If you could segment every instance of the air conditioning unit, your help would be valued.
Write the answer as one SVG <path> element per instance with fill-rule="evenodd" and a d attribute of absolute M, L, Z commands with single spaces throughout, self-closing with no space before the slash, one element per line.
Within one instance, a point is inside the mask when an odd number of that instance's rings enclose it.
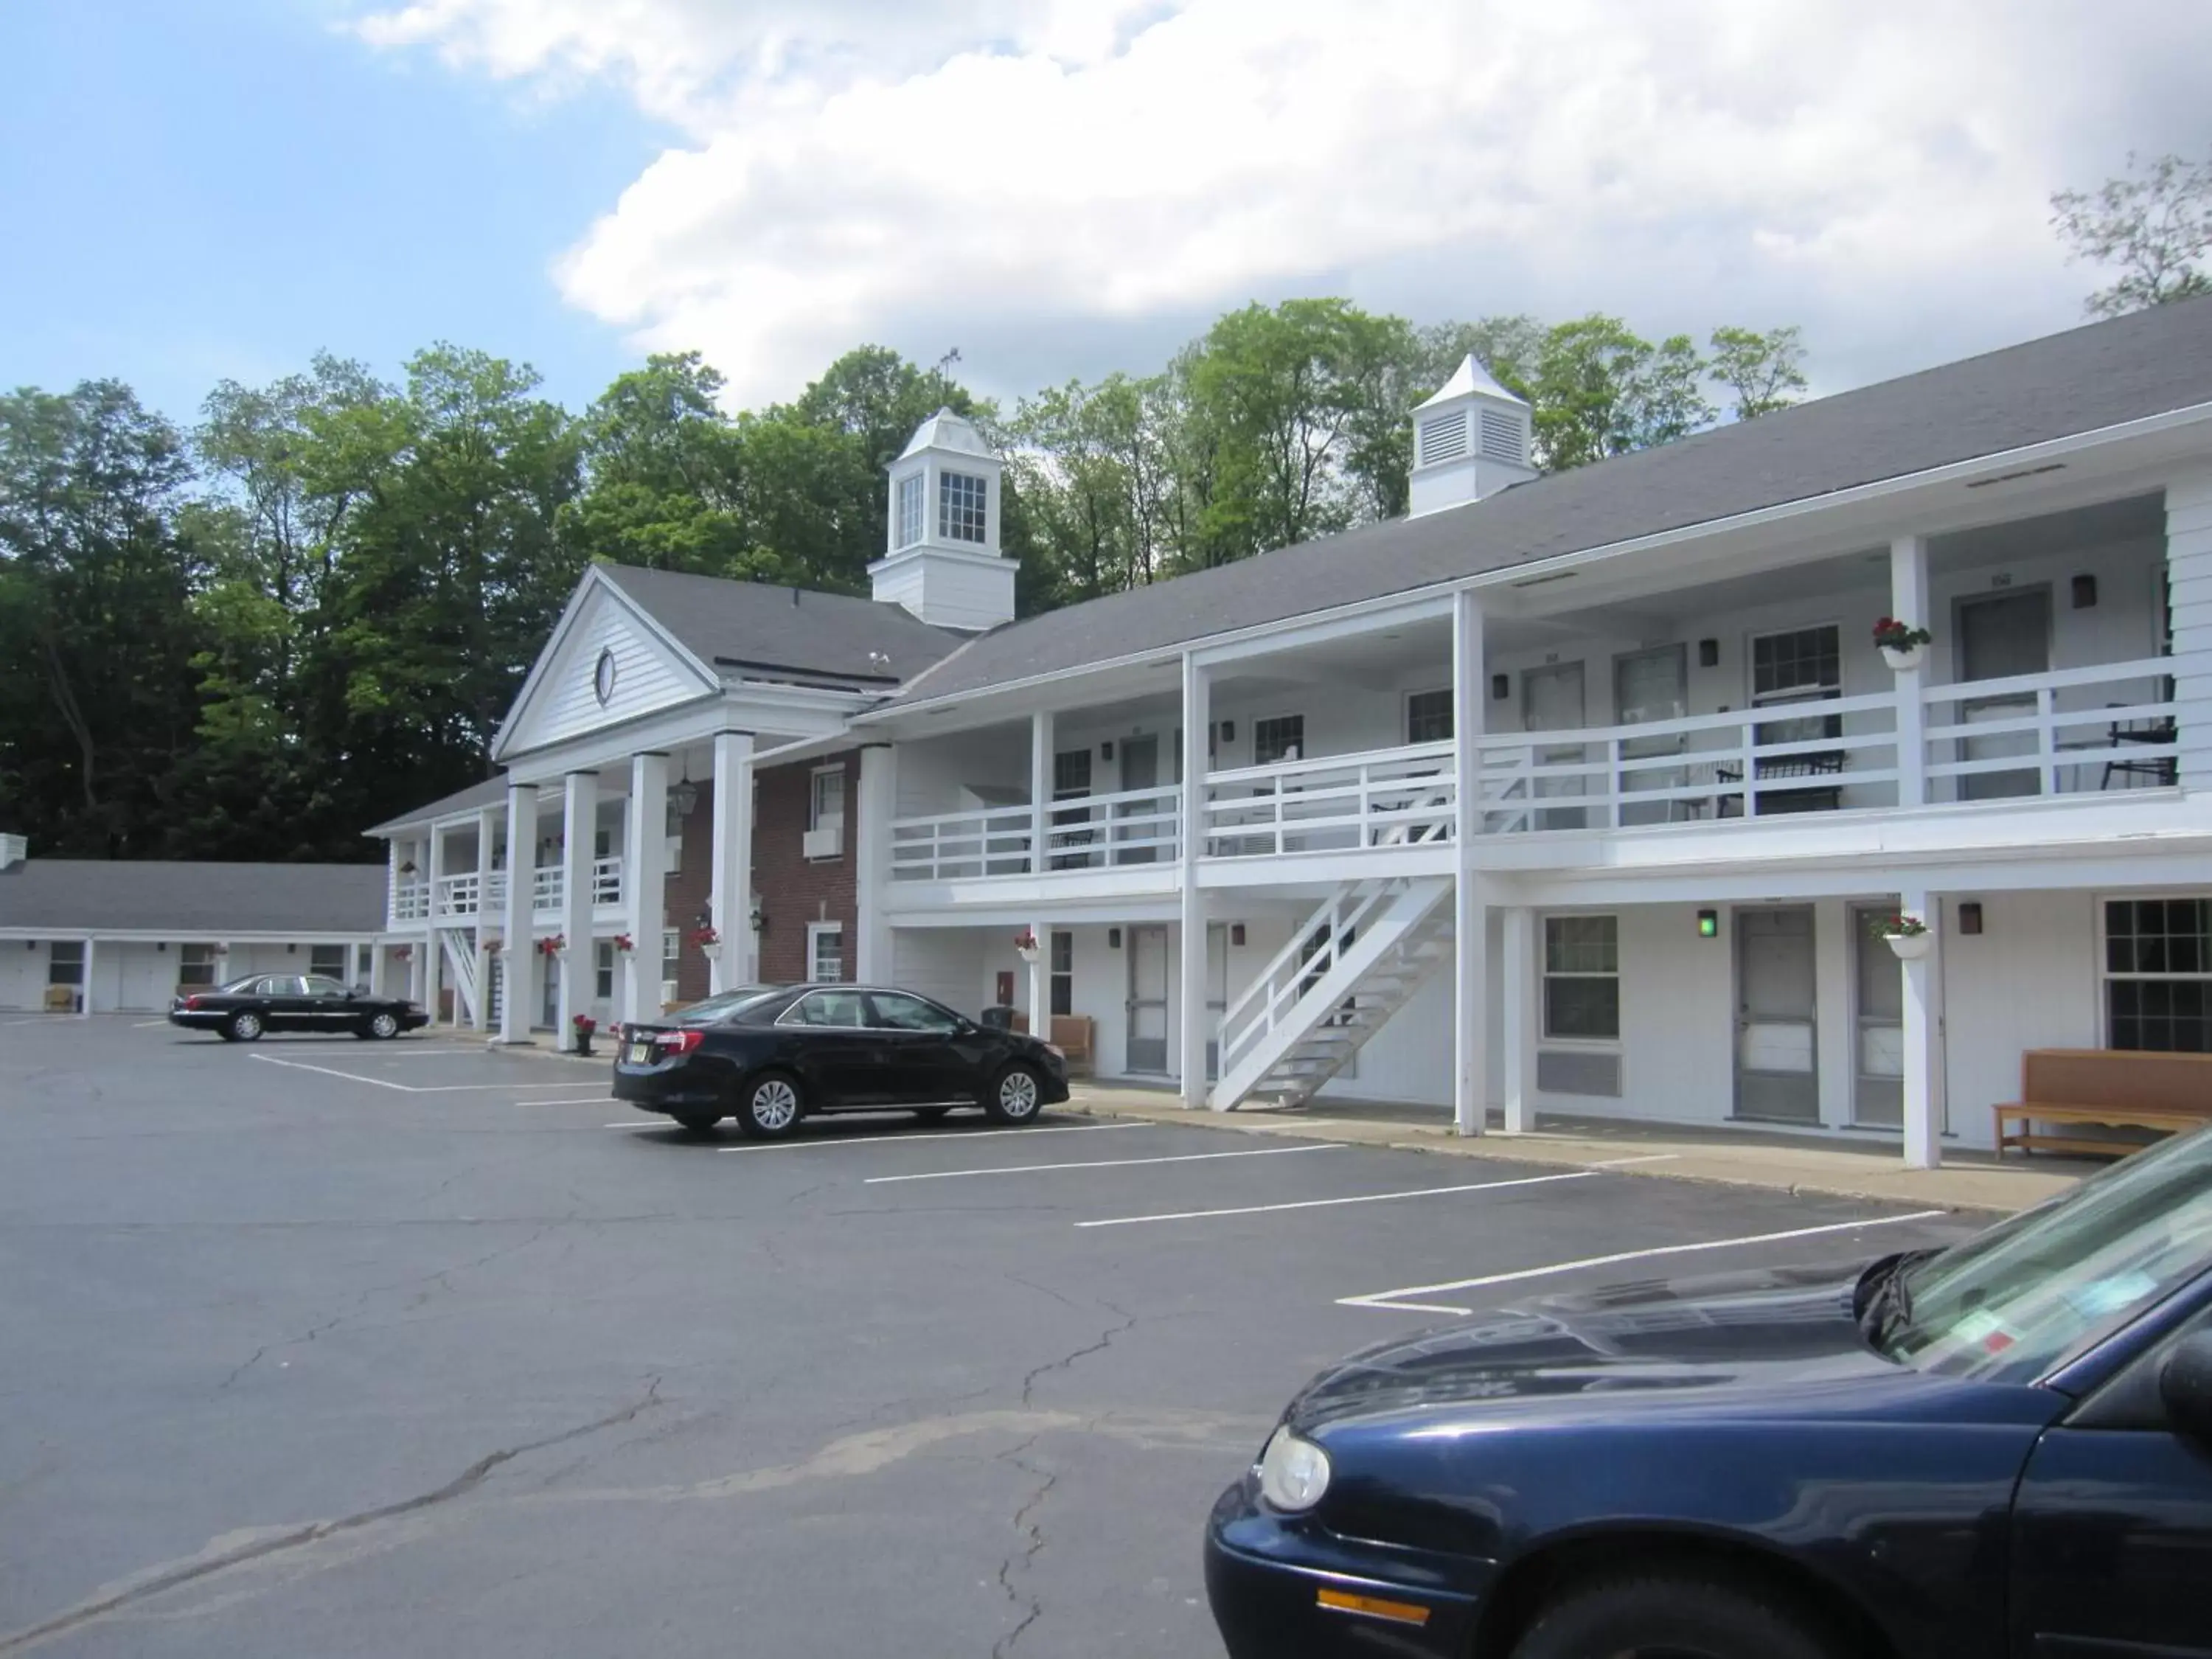
<path fill-rule="evenodd" d="M 822 827 L 805 831 L 803 835 L 803 855 L 810 860 L 835 858 L 842 854 L 842 820 L 825 823 Z"/>

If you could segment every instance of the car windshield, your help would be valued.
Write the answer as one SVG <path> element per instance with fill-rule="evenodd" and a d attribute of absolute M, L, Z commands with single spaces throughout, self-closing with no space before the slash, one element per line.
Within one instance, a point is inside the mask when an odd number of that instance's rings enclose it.
<path fill-rule="evenodd" d="M 2025 1381 L 2044 1374 L 2057 1362 L 2136 1315 L 2212 1264 L 2212 1130 L 2161 1143 L 2100 1173 L 2059 1199 L 2001 1223 L 1966 1242 L 1924 1258 L 1905 1257 L 1896 1272 L 1895 1313 L 1876 1340 L 1891 1358 L 1945 1372 L 2000 1381 Z"/>
<path fill-rule="evenodd" d="M 742 1016 L 748 1010 L 783 994 L 783 988 L 750 985 L 714 995 L 684 1009 L 672 1017 L 678 1025 L 711 1024 Z"/>

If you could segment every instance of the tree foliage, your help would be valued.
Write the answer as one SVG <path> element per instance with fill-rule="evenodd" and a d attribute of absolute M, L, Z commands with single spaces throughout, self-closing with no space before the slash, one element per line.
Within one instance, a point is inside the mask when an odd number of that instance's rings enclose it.
<path fill-rule="evenodd" d="M 1618 319 L 1595 315 L 1553 325 L 1516 314 L 1421 325 L 1322 297 L 1231 311 L 1148 377 L 1119 374 L 1043 390 L 1002 416 L 951 377 L 957 353 L 927 368 L 878 345 L 848 351 L 788 404 L 732 411 L 722 378 L 696 353 L 651 356 L 575 414 L 544 398 L 528 367 L 442 343 L 411 358 L 396 386 L 330 355 L 264 386 L 218 384 L 187 434 L 109 380 L 0 398 L 0 822 L 50 854 L 297 859 L 368 857 L 363 826 L 485 776 L 497 728 L 585 566 L 596 560 L 861 593 L 886 542 L 886 468 L 927 417 L 946 406 L 971 418 L 1006 459 L 1001 547 L 1018 561 L 1018 605 L 1026 612 L 1101 597 L 1406 511 L 1412 411 L 1471 353 L 1534 407 L 1538 464 L 1566 468 L 1676 438 L 1717 418 L 1705 386 L 1725 387 L 1737 420 L 1778 408 L 1805 386 L 1797 331 L 1716 330 L 1708 359 L 1680 334 L 1650 343 Z"/>
<path fill-rule="evenodd" d="M 2119 270 L 2113 283 L 2092 294 L 2084 304 L 2092 316 L 2109 317 L 2212 291 L 2212 276 L 2203 267 L 2208 250 L 2212 250 L 2212 160 L 2194 162 L 2172 154 L 2143 162 L 2130 154 L 2127 174 L 2108 179 L 2093 190 L 2058 191 L 2051 198 L 2055 230 L 2069 246 L 2071 258 Z"/>

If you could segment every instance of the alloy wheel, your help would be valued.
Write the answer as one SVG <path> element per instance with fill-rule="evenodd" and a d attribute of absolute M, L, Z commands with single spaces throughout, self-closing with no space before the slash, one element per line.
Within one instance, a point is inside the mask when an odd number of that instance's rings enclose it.
<path fill-rule="evenodd" d="M 789 1083 L 780 1078 L 770 1078 L 756 1085 L 750 1102 L 751 1115 L 761 1128 L 772 1133 L 789 1127 L 799 1113 L 796 1092 Z"/>
<path fill-rule="evenodd" d="M 1017 1068 L 1009 1071 L 1000 1080 L 998 1094 L 1000 1110 L 1009 1118 L 1024 1119 L 1034 1114 L 1038 1109 L 1038 1091 L 1036 1078 L 1026 1070 Z"/>

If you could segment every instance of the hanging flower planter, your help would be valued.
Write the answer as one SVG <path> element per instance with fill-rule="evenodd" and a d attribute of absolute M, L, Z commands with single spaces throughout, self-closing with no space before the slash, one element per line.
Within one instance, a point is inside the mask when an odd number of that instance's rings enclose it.
<path fill-rule="evenodd" d="M 625 933 L 615 934 L 611 943 L 617 952 L 627 955 L 635 952 L 635 943 L 631 936 Z"/>
<path fill-rule="evenodd" d="M 536 948 L 541 956 L 554 959 L 565 958 L 568 947 L 564 934 L 556 934 L 538 939 Z"/>
<path fill-rule="evenodd" d="M 693 931 L 689 937 L 691 942 L 699 947 L 703 957 L 709 962 L 719 962 L 722 954 L 722 945 L 718 931 L 710 925 L 702 925 Z"/>
<path fill-rule="evenodd" d="M 1040 949 L 1037 939 L 1032 931 L 1025 928 L 1015 937 L 1014 945 L 1020 959 L 1027 964 L 1037 961 Z"/>
<path fill-rule="evenodd" d="M 1899 673 L 1919 668 L 1933 637 L 1930 631 L 1886 616 L 1877 621 L 1873 630 L 1874 640 L 1889 666 Z"/>
<path fill-rule="evenodd" d="M 1935 934 L 1923 920 L 1914 915 L 1900 913 L 1881 918 L 1875 924 L 1875 931 L 1887 941 L 1895 957 L 1905 962 L 1925 958 L 1934 948 Z"/>

